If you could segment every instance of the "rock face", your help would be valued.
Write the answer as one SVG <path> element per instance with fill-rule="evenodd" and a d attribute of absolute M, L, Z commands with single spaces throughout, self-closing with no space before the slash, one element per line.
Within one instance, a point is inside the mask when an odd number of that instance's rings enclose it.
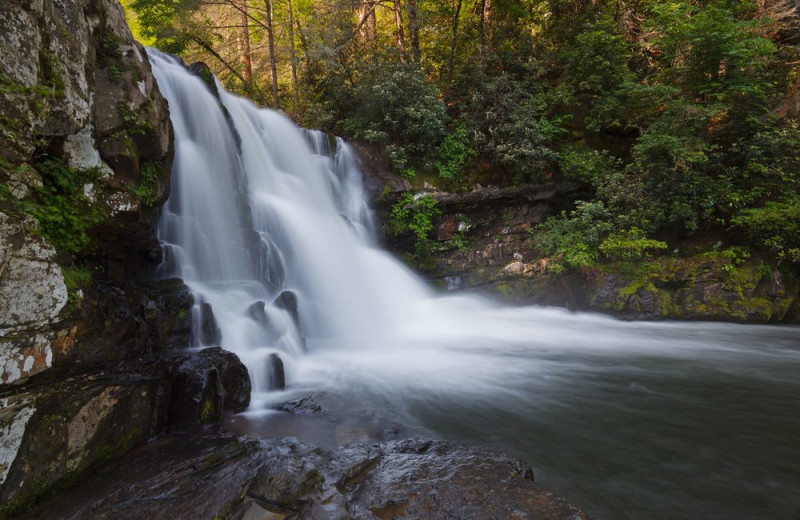
<path fill-rule="evenodd" d="M 12 201 L 22 200 L 40 206 L 44 213 L 56 211 L 47 186 L 56 185 L 64 191 L 68 182 L 70 205 L 92 207 L 74 215 L 90 224 L 85 231 L 94 242 L 90 254 L 109 278 L 126 279 L 158 249 L 151 232 L 157 208 L 169 194 L 169 175 L 172 159 L 172 132 L 167 106 L 158 89 L 142 46 L 133 40 L 119 2 L 104 0 L 8 0 L 0 4 L 0 129 L 0 182 L 5 188 L 0 195 Z M 57 236 L 58 228 L 49 231 Z"/>
<path fill-rule="evenodd" d="M 209 388 L 220 409 L 243 409 L 250 398 L 246 370 L 234 355 L 220 351 L 175 354 L 191 344 L 192 324 L 193 298 L 181 280 L 147 282 L 161 253 L 154 231 L 159 206 L 168 198 L 173 136 L 166 103 L 158 89 L 142 46 L 134 41 L 117 0 L 3 0 L 0 7 L 0 289 L 0 517 L 10 517 L 52 485 L 77 478 L 101 462 L 119 455 L 157 433 L 186 426 L 185 418 L 174 412 L 173 402 L 185 388 L 174 382 L 193 366 Z"/>
<path fill-rule="evenodd" d="M 583 195 L 577 186 L 566 184 L 549 184 L 506 189 L 488 188 L 460 194 L 432 193 L 442 214 L 435 222 L 436 238 L 429 257 L 413 265 L 433 282 L 449 290 L 482 291 L 509 303 L 556 305 L 575 309 L 607 312 L 626 319 L 685 319 L 736 321 L 754 323 L 800 323 L 800 273 L 785 262 L 780 269 L 767 268 L 775 259 L 753 257 L 733 260 L 723 254 L 724 243 L 716 253 L 709 244 L 688 242 L 674 255 L 635 262 L 601 264 L 582 272 L 559 272 L 551 269 L 551 260 L 536 250 L 532 235 L 536 226 L 549 216 L 567 208 Z M 385 237 L 389 247 L 409 259 L 414 249 L 412 236 Z M 391 201 L 385 201 L 378 206 L 386 214 Z"/>
<path fill-rule="evenodd" d="M 446 442 L 410 440 L 351 446 L 330 452 L 289 439 L 260 441 L 219 439 L 180 450 L 166 442 L 151 445 L 126 458 L 117 466 L 104 469 L 92 480 L 36 511 L 31 518 L 49 518 L 52 514 L 64 519 L 112 518 L 119 519 L 226 518 L 363 520 L 440 518 L 483 519 L 579 520 L 588 518 L 584 513 L 535 486 L 531 468 L 501 452 Z"/>

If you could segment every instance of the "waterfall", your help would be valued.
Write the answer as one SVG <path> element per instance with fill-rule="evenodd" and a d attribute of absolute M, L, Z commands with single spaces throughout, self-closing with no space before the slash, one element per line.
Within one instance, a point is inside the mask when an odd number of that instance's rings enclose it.
<path fill-rule="evenodd" d="M 270 386 L 268 361 L 270 354 L 279 353 L 290 375 L 293 362 L 309 344 L 355 348 L 381 345 L 408 321 L 409 311 L 431 296 L 429 289 L 402 265 L 375 247 L 373 219 L 364 199 L 361 175 L 349 145 L 320 132 L 299 129 L 285 115 L 258 107 L 219 88 L 218 100 L 201 80 L 188 72 L 177 59 L 151 49 L 148 53 L 162 93 L 168 101 L 175 134 L 175 157 L 170 198 L 163 209 L 157 232 L 166 252 L 160 275 L 182 277 L 195 295 L 193 347 L 202 347 L 220 339 L 201 330 L 206 308 L 210 305 L 225 349 L 235 352 L 249 368 L 255 393 L 266 391 Z"/>

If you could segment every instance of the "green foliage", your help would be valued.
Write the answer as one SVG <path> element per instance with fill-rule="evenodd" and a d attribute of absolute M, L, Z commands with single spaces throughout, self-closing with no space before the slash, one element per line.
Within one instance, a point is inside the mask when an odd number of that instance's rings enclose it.
<path fill-rule="evenodd" d="M 387 146 L 386 150 L 395 168 L 404 169 L 410 161 L 418 161 L 433 157 L 446 132 L 445 128 L 447 117 L 445 106 L 439 97 L 438 91 L 427 82 L 420 69 L 412 65 L 383 63 L 366 69 L 340 108 L 345 115 L 338 128 L 350 137 Z"/>
<path fill-rule="evenodd" d="M 433 219 L 441 214 L 436 202 L 430 195 L 426 194 L 415 196 L 409 192 L 405 192 L 397 202 L 392 206 L 391 215 L 392 230 L 396 235 L 409 230 L 414 236 L 414 243 L 417 254 L 423 256 L 428 254 L 430 247 L 430 233 L 433 229 Z"/>
<path fill-rule="evenodd" d="M 767 202 L 763 207 L 746 209 L 742 211 L 731 220 L 733 225 L 743 229 L 752 243 L 773 253 L 780 259 L 785 259 L 795 262 L 800 262 L 800 202 L 793 200 L 788 202 Z"/>
<path fill-rule="evenodd" d="M 76 267 L 61 267 L 61 268 L 62 273 L 68 293 L 68 304 L 73 305 L 77 300 L 78 291 L 92 284 L 92 274 L 88 269 Z"/>
<path fill-rule="evenodd" d="M 653 252 L 661 251 L 667 248 L 666 242 L 646 238 L 645 234 L 640 228 L 633 228 L 612 233 L 601 242 L 598 248 L 600 252 L 612 260 L 631 261 L 640 260 L 648 257 Z"/>
<path fill-rule="evenodd" d="M 475 137 L 475 143 L 479 153 L 496 165 L 506 167 L 520 180 L 541 181 L 552 175 L 557 161 L 557 154 L 554 149 L 554 141 L 565 132 L 560 126 L 561 119 L 548 117 L 547 100 L 532 83 L 517 80 L 507 75 L 502 75 L 479 86 L 472 94 L 469 105 L 467 118 Z"/>
<path fill-rule="evenodd" d="M 613 217 L 603 203 L 578 201 L 575 211 L 563 212 L 558 216 L 549 218 L 535 228 L 533 232 L 533 238 L 536 245 L 542 252 L 551 257 L 551 271 L 566 268 L 578 269 L 588 267 L 596 263 L 599 257 L 599 247 L 604 237 L 616 228 L 610 221 Z"/>
<path fill-rule="evenodd" d="M 458 126 L 454 131 L 446 136 L 439 147 L 438 152 L 439 159 L 435 164 L 439 177 L 443 179 L 454 179 L 459 177 L 477 156 L 477 153 L 471 144 L 467 130 L 464 126 Z"/>
<path fill-rule="evenodd" d="M 191 14 L 199 5 L 193 0 L 177 0 L 173 1 L 155 0 L 128 0 L 129 7 L 136 12 L 137 25 L 140 30 L 140 34 L 158 48 L 167 52 L 178 53 L 185 51 L 190 42 L 201 33 L 200 29 L 191 22 Z"/>
<path fill-rule="evenodd" d="M 126 101 L 121 101 L 117 103 L 117 110 L 125 126 L 126 131 L 132 135 L 141 136 L 154 131 L 153 125 L 138 112 L 131 109 Z"/>

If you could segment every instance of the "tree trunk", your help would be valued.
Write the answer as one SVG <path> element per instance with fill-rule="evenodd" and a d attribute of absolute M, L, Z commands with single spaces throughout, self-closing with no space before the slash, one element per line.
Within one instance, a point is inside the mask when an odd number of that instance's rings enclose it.
<path fill-rule="evenodd" d="M 377 0 L 363 0 L 362 5 L 358 8 L 357 13 L 359 17 L 359 32 L 362 42 L 366 44 L 371 48 L 373 47 L 376 41 L 377 35 L 375 8 L 377 4 Z"/>
<path fill-rule="evenodd" d="M 451 84 L 454 71 L 455 51 L 456 53 L 457 39 L 458 25 L 461 7 L 462 7 L 462 0 L 457 0 L 455 12 L 453 17 L 452 30 L 451 50 L 448 62 L 448 71 L 447 86 L 449 90 Z"/>
<path fill-rule="evenodd" d="M 491 31 L 489 26 L 491 10 L 491 0 L 481 0 L 479 29 L 480 45 L 480 52 L 482 57 L 484 53 L 487 39 L 491 39 Z"/>
<path fill-rule="evenodd" d="M 273 12 L 272 7 L 272 2 L 269 0 L 263 0 L 266 8 L 266 21 L 268 37 L 268 45 L 270 65 L 272 77 L 272 85 L 273 103 L 275 110 L 280 108 L 278 93 L 278 86 L 277 69 L 274 39 Z"/>
<path fill-rule="evenodd" d="M 418 15 L 417 0 L 406 0 L 407 13 L 411 51 L 411 58 L 414 63 L 419 63 L 421 56 L 419 40 L 419 24 Z"/>
<path fill-rule="evenodd" d="M 405 55 L 405 51 L 404 36 L 402 16 L 401 5 L 400 0 L 394 0 L 394 10 L 396 26 L 397 41 L 397 45 L 399 53 L 400 59 L 402 62 L 406 62 Z"/>
<path fill-rule="evenodd" d="M 297 83 L 297 69 L 295 45 L 294 37 L 293 20 L 292 0 L 287 0 L 288 28 L 288 34 L 290 42 L 289 48 L 292 80 L 292 86 L 295 103 L 295 111 L 299 113 L 300 106 L 299 93 Z"/>
<path fill-rule="evenodd" d="M 308 77 L 310 64 L 311 63 L 309 53 L 308 43 L 302 28 L 299 16 L 295 20 L 297 26 L 298 36 L 300 41 L 300 45 L 303 52 L 304 56 L 305 69 L 306 77 Z"/>
<path fill-rule="evenodd" d="M 246 80 L 248 90 L 252 90 L 252 72 L 251 49 L 249 30 L 249 22 L 247 0 L 242 0 L 239 8 L 242 26 L 240 34 L 240 51 L 242 55 L 242 61 L 244 69 L 243 74 L 245 80 Z"/>

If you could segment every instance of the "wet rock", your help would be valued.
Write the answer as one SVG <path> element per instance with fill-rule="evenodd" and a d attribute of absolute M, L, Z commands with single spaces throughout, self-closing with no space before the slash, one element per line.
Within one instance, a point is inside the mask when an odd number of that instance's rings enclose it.
<path fill-rule="evenodd" d="M 269 383 L 269 390 L 284 390 L 286 386 L 285 379 L 285 374 L 283 362 L 277 354 L 273 353 L 268 358 L 267 362 L 268 364 L 268 372 L 270 380 Z"/>
<path fill-rule="evenodd" d="M 216 82 L 212 72 L 206 64 L 202 62 L 195 62 L 187 67 L 190 72 L 202 80 L 213 96 L 219 99 L 219 94 Z"/>
<path fill-rule="evenodd" d="M 515 261 L 506 265 L 503 269 L 503 273 L 513 275 L 519 275 L 523 273 L 525 269 L 524 263 L 520 261 Z"/>
<path fill-rule="evenodd" d="M 536 487 L 530 467 L 499 451 L 438 441 L 409 440 L 351 446 L 330 452 L 291 439 L 258 441 L 250 440 L 209 439 L 198 443 L 165 441 L 150 446 L 103 470 L 88 482 L 36 510 L 33 514 L 43 519 L 54 513 L 63 520 L 113 517 L 118 520 L 145 518 L 155 520 L 180 518 L 242 518 L 249 512 L 266 512 L 262 518 L 325 519 L 357 520 L 445 518 L 510 520 L 524 518 L 540 520 L 585 520 L 588 516 L 561 499 Z"/>
<path fill-rule="evenodd" d="M 171 431 L 180 433 L 191 431 L 202 425 L 211 424 L 220 424 L 224 410 L 241 411 L 249 405 L 251 384 L 248 372 L 237 356 L 218 347 L 205 349 L 194 354 L 177 358 L 174 362 L 172 381 L 172 394 L 169 420 Z"/>
<path fill-rule="evenodd" d="M 287 311 L 291 316 L 299 331 L 300 329 L 300 325 L 297 295 L 291 291 L 282 291 L 273 303 L 276 307 Z"/>
<path fill-rule="evenodd" d="M 325 413 L 321 405 L 312 398 L 312 396 L 307 396 L 302 398 L 278 404 L 274 407 L 277 410 L 286 412 L 297 415 L 324 415 Z"/>
<path fill-rule="evenodd" d="M 269 321 L 265 311 L 265 302 L 261 301 L 257 301 L 248 307 L 245 312 L 246 316 L 250 318 L 263 326 L 267 325 Z"/>
<path fill-rule="evenodd" d="M 202 302 L 200 306 L 200 318 L 201 322 L 200 327 L 200 341 L 201 345 L 219 345 L 222 339 L 220 330 L 217 324 L 211 305 L 206 302 Z"/>

